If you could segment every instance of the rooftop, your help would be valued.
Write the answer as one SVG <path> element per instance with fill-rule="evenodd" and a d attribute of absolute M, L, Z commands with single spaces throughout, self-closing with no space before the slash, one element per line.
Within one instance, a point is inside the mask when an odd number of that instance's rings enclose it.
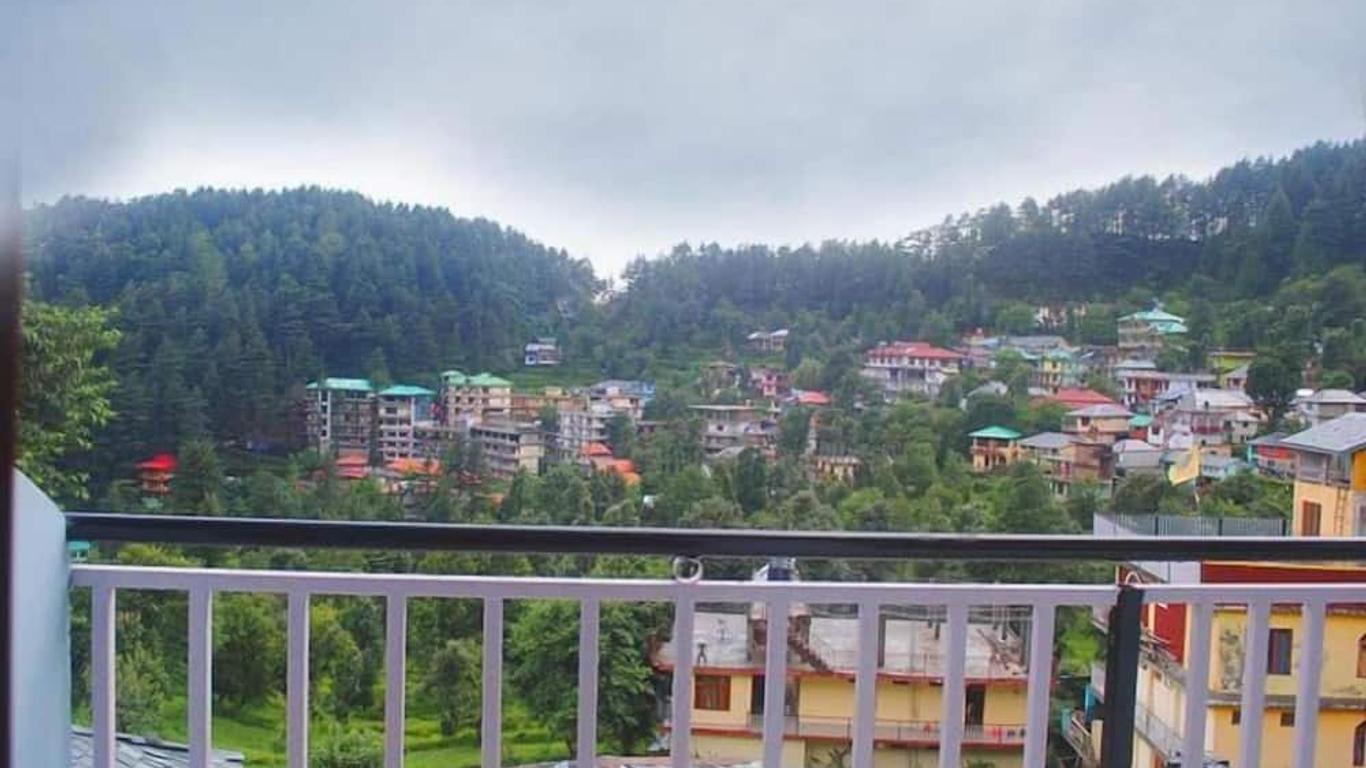
<path fill-rule="evenodd" d="M 362 378 L 349 378 L 327 377 L 320 383 L 316 381 L 307 383 L 306 388 L 312 390 L 333 390 L 367 392 L 373 392 L 373 386 L 370 380 Z"/>
<path fill-rule="evenodd" d="M 993 425 L 969 433 L 969 437 L 976 438 L 1002 440 L 1015 440 L 1021 438 L 1021 433 L 1005 427 Z"/>
<path fill-rule="evenodd" d="M 1066 416 L 1095 418 L 1112 417 L 1120 417 L 1129 418 L 1133 416 L 1131 412 L 1121 406 L 1108 403 L 1103 403 L 1084 407 L 1068 412 Z"/>
<path fill-rule="evenodd" d="M 386 397 L 430 397 L 436 394 L 431 390 L 420 386 L 397 384 L 380 391 L 378 395 Z"/>
<path fill-rule="evenodd" d="M 1025 438 L 1020 441 L 1020 445 L 1025 447 L 1056 450 L 1064 448 L 1073 442 L 1072 436 L 1058 432 L 1043 432 Z"/>
<path fill-rule="evenodd" d="M 189 749 L 186 745 L 168 742 L 160 742 L 137 736 L 117 734 L 115 768 L 189 768 L 191 763 Z M 86 728 L 75 726 L 71 731 L 69 768 L 92 768 L 95 764 L 93 751 L 92 732 Z M 236 768 L 245 764 L 245 757 L 240 753 L 213 749 L 211 760 L 212 768 Z"/>
<path fill-rule="evenodd" d="M 1366 413 L 1349 413 L 1285 438 L 1280 443 L 1288 447 L 1324 453 L 1337 453 L 1351 451 L 1366 445 Z"/>
<path fill-rule="evenodd" d="M 958 360 L 965 356 L 960 353 L 939 347 L 924 341 L 897 341 L 874 347 L 868 351 L 868 355 L 896 356 L 931 359 Z"/>
<path fill-rule="evenodd" d="M 1302 402 L 1320 404 L 1366 404 L 1366 399 L 1355 393 L 1345 389 L 1320 389 L 1302 400 Z"/>

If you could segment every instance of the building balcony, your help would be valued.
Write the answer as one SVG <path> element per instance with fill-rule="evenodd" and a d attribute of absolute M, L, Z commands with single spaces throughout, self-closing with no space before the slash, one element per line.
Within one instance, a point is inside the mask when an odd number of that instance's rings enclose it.
<path fill-rule="evenodd" d="M 875 745 L 906 744 L 938 749 L 942 765 L 958 765 L 965 747 L 1021 749 L 1024 765 L 1043 765 L 1048 751 L 1056 621 L 1061 610 L 1104 609 L 1111 614 L 1102 753 L 1110 765 L 1130 764 L 1133 733 L 1155 728 L 1136 702 L 1142 605 L 1156 602 L 1193 604 L 1198 622 L 1211 605 L 1235 603 L 1250 607 L 1249 657 L 1265 657 L 1270 605 L 1299 603 L 1307 610 L 1300 662 L 1315 681 L 1322 664 L 1323 610 L 1328 603 L 1366 603 L 1366 585 L 1250 585 L 977 584 L 707 580 L 694 577 L 691 557 L 677 561 L 676 578 L 646 579 L 520 577 L 253 570 L 69 563 L 67 541 L 146 542 L 194 546 L 299 547 L 563 554 L 705 555 L 716 558 L 774 557 L 871 559 L 1112 561 L 1128 557 L 1217 557 L 1241 550 L 1247 557 L 1292 560 L 1342 560 L 1357 551 L 1348 540 L 1323 539 L 1245 540 L 1014 536 L 458 525 L 62 513 L 33 485 L 17 474 L 13 583 L 9 630 L 15 644 L 5 680 L 16 739 L 9 764 L 31 768 L 69 766 L 72 738 L 70 607 L 71 592 L 90 596 L 90 764 L 96 768 L 118 766 L 116 659 L 121 601 L 143 590 L 187 596 L 186 679 L 189 765 L 203 768 L 214 763 L 214 600 L 226 592 L 282 595 L 286 656 L 283 722 L 277 724 L 292 768 L 309 765 L 309 605 L 315 595 L 361 596 L 383 601 L 384 766 L 403 765 L 408 612 L 410 601 L 425 598 L 465 599 L 482 603 L 480 762 L 488 768 L 502 766 L 504 615 L 509 602 L 546 599 L 569 600 L 579 605 L 576 676 L 576 765 L 597 768 L 600 606 L 610 600 L 670 605 L 672 637 L 695 637 L 702 605 L 741 604 L 764 611 L 768 636 L 785 637 L 807 605 L 849 606 L 853 630 L 847 674 L 853 684 L 847 713 L 828 718 L 791 717 L 781 706 L 738 722 L 762 740 L 763 766 L 781 768 L 784 738 L 797 736 L 849 742 L 852 768 L 872 768 Z M 936 611 L 936 687 L 941 692 L 937 719 L 906 722 L 876 718 L 880 654 L 874 652 L 884 607 L 915 606 Z M 1024 722 L 1004 725 L 969 722 L 974 615 L 993 605 L 1030 616 L 1019 678 Z M 694 723 L 693 686 L 696 655 L 680 655 L 664 675 L 670 680 L 659 723 L 675 768 L 693 764 L 692 738 L 705 727 Z M 784 702 L 794 668 L 782 643 L 762 649 L 763 701 Z M 1319 687 L 1305 685 L 1296 697 L 1296 750 L 1313 766 Z M 1248 665 L 1242 711 L 1259 711 L 1264 703 L 1264 666 Z M 1205 733 L 1205 699 L 1192 690 L 1193 706 L 1178 733 Z M 1260 733 L 1245 737 L 1245 754 L 1258 755 Z M 1210 658 L 1208 637 L 1192 649 L 1192 659 Z"/>

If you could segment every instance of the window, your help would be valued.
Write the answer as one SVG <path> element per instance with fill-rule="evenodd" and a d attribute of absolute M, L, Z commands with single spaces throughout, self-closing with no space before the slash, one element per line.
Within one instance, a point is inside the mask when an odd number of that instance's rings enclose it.
<path fill-rule="evenodd" d="M 1308 501 L 1303 501 L 1301 505 L 1301 535 L 1306 536 L 1320 536 L 1320 525 L 1322 509 L 1320 503 Z"/>
<path fill-rule="evenodd" d="M 1293 630 L 1283 628 L 1272 628 L 1270 632 L 1268 651 L 1267 670 L 1268 674 L 1283 675 L 1289 675 L 1291 667 L 1291 653 L 1293 638 Z"/>
<path fill-rule="evenodd" d="M 1353 738 L 1353 766 L 1366 766 L 1366 720 L 1356 727 Z"/>
<path fill-rule="evenodd" d="M 1283 727 L 1293 727 L 1295 723 L 1295 715 L 1294 711 L 1286 711 L 1280 713 L 1280 725 Z"/>
<path fill-rule="evenodd" d="M 1241 712 L 1240 708 L 1233 708 L 1231 715 L 1231 719 L 1230 721 L 1232 725 L 1239 725 L 1241 721 Z"/>
<path fill-rule="evenodd" d="M 700 710 L 730 710 L 731 679 L 727 676 L 716 675 L 697 675 L 694 686 L 694 708 Z"/>
<path fill-rule="evenodd" d="M 1358 653 L 1356 674 L 1358 678 L 1366 678 L 1366 635 L 1359 637 L 1358 646 Z"/>

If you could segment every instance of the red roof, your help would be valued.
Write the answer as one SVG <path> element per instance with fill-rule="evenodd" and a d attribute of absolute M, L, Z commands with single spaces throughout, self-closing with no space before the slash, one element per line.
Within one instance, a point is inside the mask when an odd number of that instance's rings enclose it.
<path fill-rule="evenodd" d="M 831 398 L 827 393 L 820 391 L 810 390 L 800 392 L 797 396 L 797 401 L 799 405 L 822 406 L 826 406 L 831 404 Z"/>
<path fill-rule="evenodd" d="M 875 347 L 868 352 L 869 355 L 884 356 L 900 356 L 925 359 L 958 360 L 964 358 L 962 354 L 921 341 L 899 341 Z"/>
<path fill-rule="evenodd" d="M 434 476 L 440 476 L 442 472 L 442 467 L 439 461 L 429 459 L 407 458 L 400 458 L 389 462 L 388 468 L 402 474 L 418 474 Z"/>
<path fill-rule="evenodd" d="M 600 442 L 591 442 L 586 444 L 582 447 L 581 452 L 584 456 L 592 457 L 597 456 L 612 456 L 612 451 L 608 446 Z"/>
<path fill-rule="evenodd" d="M 169 472 L 175 472 L 178 466 L 178 461 L 176 455 L 169 453 L 159 453 L 137 464 L 137 469 L 146 471 Z"/>
<path fill-rule="evenodd" d="M 1099 392 L 1085 388 L 1065 388 L 1061 390 L 1045 399 L 1055 401 L 1072 409 L 1101 404 L 1117 404 L 1115 400 Z"/>
<path fill-rule="evenodd" d="M 368 457 L 361 454 L 345 454 L 337 456 L 334 463 L 338 467 L 364 467 L 369 464 Z"/>

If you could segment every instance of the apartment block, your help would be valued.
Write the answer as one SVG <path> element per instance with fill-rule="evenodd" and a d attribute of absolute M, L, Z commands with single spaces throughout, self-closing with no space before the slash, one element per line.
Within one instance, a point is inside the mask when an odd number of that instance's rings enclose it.
<path fill-rule="evenodd" d="M 544 445 L 540 429 L 536 425 L 500 419 L 473 423 L 470 428 L 470 439 L 479 449 L 484 468 L 494 477 L 509 478 L 520 472 L 537 474 L 544 454 Z"/>
<path fill-rule="evenodd" d="M 453 424 L 460 420 L 475 422 L 494 419 L 508 419 L 512 414 L 512 385 L 510 381 L 485 373 L 469 376 L 458 370 L 449 370 L 441 374 L 442 386 L 443 421 L 448 424 Z"/>
<path fill-rule="evenodd" d="M 1288 450 L 1294 457 L 1294 517 L 1296 534 L 1302 536 L 1366 536 L 1366 413 L 1350 413 L 1282 439 L 1278 447 Z"/>
<path fill-rule="evenodd" d="M 861 375 L 878 385 L 887 399 L 894 399 L 907 394 L 936 398 L 945 381 L 959 374 L 964 356 L 960 353 L 938 347 L 923 341 L 900 341 L 887 344 L 883 344 L 866 351 Z"/>
<path fill-rule="evenodd" d="M 435 431 L 434 400 L 436 392 L 419 386 L 395 385 L 380 391 L 376 397 L 376 415 L 378 446 L 380 454 L 387 463 L 400 459 L 439 458 L 441 449 L 439 434 Z"/>
<path fill-rule="evenodd" d="M 306 420 L 309 445 L 321 452 L 349 452 L 370 453 L 374 427 L 374 387 L 368 379 L 352 378 L 327 378 L 306 384 Z"/>

